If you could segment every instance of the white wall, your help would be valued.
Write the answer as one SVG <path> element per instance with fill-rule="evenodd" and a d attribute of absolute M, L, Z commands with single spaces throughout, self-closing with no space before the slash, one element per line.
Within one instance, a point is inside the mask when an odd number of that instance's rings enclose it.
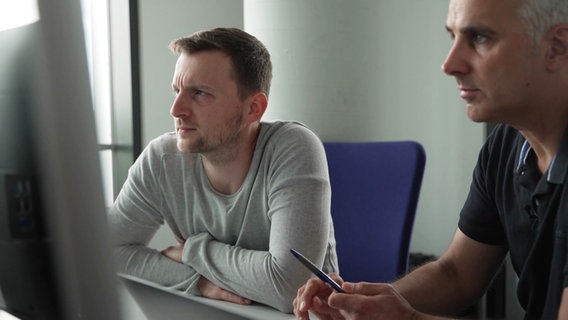
<path fill-rule="evenodd" d="M 352 1 L 330 0 L 223 0 L 170 0 L 166 1 L 140 0 L 143 142 L 147 143 L 152 138 L 173 128 L 169 110 L 172 99 L 170 86 L 175 58 L 166 47 L 171 39 L 205 28 L 220 26 L 243 27 L 265 43 L 273 56 L 274 78 L 266 119 L 295 119 L 306 123 L 324 139 L 348 141 L 413 139 L 423 143 L 427 153 L 427 164 L 412 242 L 412 251 L 439 254 L 445 249 L 455 230 L 459 211 L 467 193 L 472 169 L 483 140 L 483 125 L 471 123 L 465 116 L 463 102 L 459 99 L 454 80 L 442 74 L 440 67 L 451 43 L 444 28 L 447 1 L 402 0 L 362 0 Z"/>
<path fill-rule="evenodd" d="M 356 1 L 330 0 L 244 0 L 245 29 L 258 37 L 266 44 L 272 55 L 274 64 L 274 78 L 267 118 L 296 119 L 304 122 L 317 132 L 324 141 L 351 141 L 412 139 L 423 143 L 427 153 L 427 165 L 412 244 L 412 251 L 440 254 L 445 249 L 455 229 L 459 210 L 466 194 L 472 167 L 483 138 L 483 126 L 471 123 L 464 114 L 464 103 L 459 99 L 454 80 L 442 73 L 440 67 L 450 44 L 450 39 L 444 28 L 447 5 L 445 1 L 401 0 L 360 0 Z"/>

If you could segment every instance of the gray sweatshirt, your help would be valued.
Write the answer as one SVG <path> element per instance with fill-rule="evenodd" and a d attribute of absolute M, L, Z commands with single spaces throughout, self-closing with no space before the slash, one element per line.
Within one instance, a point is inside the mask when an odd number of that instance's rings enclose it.
<path fill-rule="evenodd" d="M 110 211 L 109 216 L 115 240 L 119 272 L 142 278 L 190 294 L 200 295 L 197 283 L 201 275 L 219 286 L 251 300 L 271 306 L 283 312 L 291 312 L 293 299 L 298 289 L 312 274 L 289 253 L 290 247 L 298 250 L 325 270 L 338 272 L 333 225 L 330 213 L 330 201 L 331 193 L 324 149 L 318 137 L 303 125 L 293 122 L 263 122 L 249 171 L 240 189 L 232 195 L 220 194 L 212 188 L 204 172 L 200 155 L 177 150 L 175 133 L 164 134 L 151 142 L 130 169 L 128 178 Z M 165 221 L 183 247 L 182 265 L 146 246 Z"/>

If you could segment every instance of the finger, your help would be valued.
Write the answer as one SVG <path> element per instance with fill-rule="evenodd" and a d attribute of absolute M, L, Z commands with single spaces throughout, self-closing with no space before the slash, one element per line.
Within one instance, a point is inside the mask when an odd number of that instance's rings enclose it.
<path fill-rule="evenodd" d="M 302 318 L 300 316 L 305 312 L 301 311 L 300 310 L 300 304 L 301 306 L 303 292 L 305 291 L 305 285 L 303 285 L 297 290 L 297 294 L 293 301 L 294 314 L 296 315 L 298 319 Z"/>
<path fill-rule="evenodd" d="M 394 289 L 391 284 L 361 282 L 357 283 L 343 282 L 342 287 L 346 292 L 364 295 L 375 295 L 394 292 Z"/>
<path fill-rule="evenodd" d="M 335 281 L 340 285 L 345 281 L 338 275 L 338 274 L 334 272 L 331 272 L 327 275 Z"/>
<path fill-rule="evenodd" d="M 318 278 L 314 277 L 309 279 L 305 286 L 304 285 L 304 290 L 301 296 L 300 307 L 301 311 L 307 311 L 312 304 L 313 298 L 317 296 L 325 300 L 331 294 L 333 290 L 329 285 Z"/>
<path fill-rule="evenodd" d="M 371 299 L 371 297 L 363 295 L 356 294 L 352 294 L 334 293 L 329 298 L 327 302 L 330 307 L 338 310 L 344 315 L 355 314 L 359 312 L 361 308 L 362 308 L 367 304 L 367 300 Z"/>
<path fill-rule="evenodd" d="M 393 291 L 384 291 L 383 293 L 375 295 L 364 295 L 353 293 L 345 294 L 339 293 L 335 293 L 330 296 L 328 300 L 329 306 L 338 310 L 347 318 L 351 318 L 357 315 L 363 315 L 380 314 L 384 311 L 386 307 L 391 308 L 399 306 L 401 302 L 400 298 L 397 294 L 393 294 Z M 399 319 L 408 319 L 404 317 Z"/>
<path fill-rule="evenodd" d="M 303 312 L 298 309 L 300 308 L 294 308 L 294 310 L 293 312 L 297 319 L 300 320 L 308 320 L 310 319 L 309 314 L 308 312 Z"/>
<path fill-rule="evenodd" d="M 336 310 L 329 307 L 326 301 L 323 300 L 317 297 L 315 297 L 312 304 L 313 305 L 311 309 L 309 310 L 320 320 L 328 320 L 336 319 L 339 314 Z M 336 316 L 333 315 L 336 314 Z"/>
<path fill-rule="evenodd" d="M 297 296 L 294 298 L 293 303 L 293 312 L 297 319 L 309 319 L 307 312 L 304 312 L 300 311 L 300 298 L 301 294 L 303 291 L 303 287 L 301 287 L 298 291 Z"/>
<path fill-rule="evenodd" d="M 302 288 L 300 288 L 298 293 L 299 299 L 299 304 L 298 308 L 300 312 L 307 312 L 311 306 L 313 298 L 316 296 L 321 289 L 322 281 L 317 278 L 310 278 Z"/>

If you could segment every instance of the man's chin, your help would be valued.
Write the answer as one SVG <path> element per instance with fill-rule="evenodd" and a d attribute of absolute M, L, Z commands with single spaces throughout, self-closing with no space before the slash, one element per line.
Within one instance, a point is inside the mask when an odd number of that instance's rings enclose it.
<path fill-rule="evenodd" d="M 180 152 L 187 153 L 194 153 L 194 148 L 190 145 L 182 141 L 178 141 L 177 146 L 177 147 Z"/>
<path fill-rule="evenodd" d="M 478 108 L 468 103 L 467 108 L 467 117 L 472 121 L 478 123 L 487 121 L 487 119 L 485 119 L 484 115 L 480 113 Z"/>
<path fill-rule="evenodd" d="M 208 151 L 205 145 L 201 144 L 191 143 L 191 144 L 186 141 L 179 141 L 178 139 L 177 147 L 179 151 L 186 153 L 203 153 Z"/>
<path fill-rule="evenodd" d="M 487 121 L 481 118 L 478 118 L 469 116 L 468 118 L 473 122 L 476 123 L 482 123 L 487 122 Z"/>

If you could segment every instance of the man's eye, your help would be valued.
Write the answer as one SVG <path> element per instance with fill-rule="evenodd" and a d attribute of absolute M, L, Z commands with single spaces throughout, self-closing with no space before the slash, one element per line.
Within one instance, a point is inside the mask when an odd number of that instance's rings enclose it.
<path fill-rule="evenodd" d="M 488 38 L 486 36 L 479 34 L 474 34 L 473 36 L 472 34 L 471 40 L 473 44 L 482 44 L 486 42 L 487 42 Z"/>
<path fill-rule="evenodd" d="M 211 95 L 207 92 L 199 89 L 196 89 L 192 91 L 192 95 L 195 97 L 207 97 Z"/>

